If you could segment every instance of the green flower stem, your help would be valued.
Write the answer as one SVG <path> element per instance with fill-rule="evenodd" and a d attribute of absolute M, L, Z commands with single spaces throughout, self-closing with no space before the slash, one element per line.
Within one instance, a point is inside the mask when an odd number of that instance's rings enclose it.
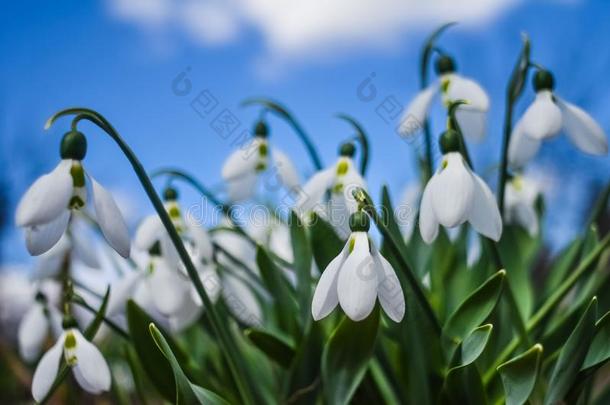
<path fill-rule="evenodd" d="M 242 106 L 261 105 L 267 109 L 274 112 L 287 121 L 294 130 L 304 144 L 309 155 L 316 170 L 319 171 L 323 169 L 323 165 L 319 155 L 311 139 L 300 124 L 286 108 L 280 104 L 272 100 L 264 98 L 251 98 L 243 101 Z"/>
<path fill-rule="evenodd" d="M 116 333 L 124 339 L 131 342 L 131 338 L 128 332 L 127 332 L 111 320 L 104 316 L 102 319 L 104 323 L 105 323 Z M 72 295 L 72 302 L 84 308 L 90 312 L 95 315 L 97 312 L 97 310 L 89 305 L 83 298 L 77 295 Z"/>
<path fill-rule="evenodd" d="M 501 158 L 498 183 L 498 204 L 501 215 L 503 215 L 504 209 L 504 203 L 505 187 L 508 176 L 508 154 L 510 139 L 512 131 L 512 122 L 514 105 L 523 92 L 524 86 L 526 80 L 528 68 L 531 66 L 530 61 L 530 42 L 528 37 L 524 33 L 523 38 L 523 46 L 517 62 L 514 68 L 507 86 L 506 100 Z"/>
<path fill-rule="evenodd" d="M 363 177 L 365 177 L 368 166 L 369 154 L 370 147 L 369 144 L 368 137 L 365 130 L 363 128 L 355 119 L 350 116 L 346 114 L 338 114 L 337 117 L 350 123 L 354 128 L 356 132 L 356 138 L 360 144 L 361 148 L 360 172 Z"/>
<path fill-rule="evenodd" d="M 435 49 L 435 42 L 442 32 L 456 23 L 454 22 L 449 22 L 436 29 L 427 39 L 420 55 L 420 88 L 423 90 L 428 86 L 429 82 L 428 71 L 429 73 L 429 65 L 432 54 Z M 431 177 L 433 172 L 433 161 L 432 138 L 431 132 L 428 119 L 426 118 L 422 124 L 424 136 L 425 146 L 424 168 L 423 179 L 426 183 Z"/>
<path fill-rule="evenodd" d="M 71 128 L 76 129 L 78 122 L 82 120 L 88 120 L 104 130 L 117 144 L 132 166 L 149 199 L 153 205 L 159 217 L 167 231 L 185 267 L 190 278 L 206 309 L 205 314 L 209 317 L 211 325 L 219 338 L 219 342 L 244 403 L 249 404 L 254 403 L 253 397 L 250 391 L 251 387 L 247 381 L 243 363 L 239 359 L 239 349 L 226 327 L 225 321 L 218 315 L 212 302 L 207 294 L 187 251 L 164 206 L 144 168 L 132 150 L 107 120 L 100 114 L 92 110 L 84 108 L 69 108 L 61 111 L 52 116 L 44 127 L 49 128 L 57 118 L 69 115 L 75 115 Z"/>
<path fill-rule="evenodd" d="M 555 291 L 529 320 L 526 325 L 526 329 L 528 333 L 537 328 L 540 324 L 566 295 L 576 283 L 592 266 L 601 254 L 605 251 L 609 244 L 610 240 L 610 234 L 608 234 L 597 246 L 579 265 L 570 275 Z M 499 365 L 506 361 L 515 349 L 519 346 L 521 339 L 517 336 L 507 345 L 490 368 L 484 375 L 484 383 L 488 384 L 494 376 Z"/>
<path fill-rule="evenodd" d="M 424 311 L 436 333 L 440 336 L 442 332 L 442 327 L 424 292 L 420 283 L 408 264 L 399 247 L 398 243 L 385 225 L 375 209 L 372 199 L 363 188 L 358 188 L 353 191 L 353 196 L 362 208 L 373 220 L 392 251 L 396 259 L 399 263 L 405 275 Z"/>

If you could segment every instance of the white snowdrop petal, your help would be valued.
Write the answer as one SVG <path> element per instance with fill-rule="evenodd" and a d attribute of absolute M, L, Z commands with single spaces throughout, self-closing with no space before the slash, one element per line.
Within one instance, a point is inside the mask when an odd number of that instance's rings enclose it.
<path fill-rule="evenodd" d="M 26 192 L 18 204 L 16 212 L 16 222 L 17 226 L 23 227 L 48 223 L 56 219 L 67 208 L 73 193 L 73 182 L 70 172 L 72 160 L 62 160 L 53 171 L 38 178 L 30 187 Z"/>
<path fill-rule="evenodd" d="M 69 210 L 65 209 L 61 214 L 49 223 L 36 225 L 26 228 L 25 232 L 26 240 L 26 246 L 30 255 L 37 256 L 46 252 L 54 246 L 59 241 L 66 230 L 70 219 L 71 214 Z"/>
<path fill-rule="evenodd" d="M 400 122 L 400 131 L 403 136 L 413 136 L 418 131 L 422 129 L 431 103 L 438 91 L 438 83 L 434 83 L 429 86 L 418 93 L 405 109 Z"/>
<path fill-rule="evenodd" d="M 396 322 L 400 322 L 404 316 L 405 312 L 405 301 L 403 291 L 395 271 L 389 262 L 376 250 L 373 256 L 377 263 L 378 271 L 378 283 L 377 292 L 380 303 L 383 309 L 390 318 Z"/>
<path fill-rule="evenodd" d="M 179 273 L 175 270 L 169 268 L 161 262 L 157 262 L 151 275 L 146 278 L 146 282 L 153 300 L 159 312 L 165 315 L 171 315 L 177 312 L 180 308 L 185 297 L 188 292 L 188 285 L 186 280 L 182 279 Z"/>
<path fill-rule="evenodd" d="M 509 145 L 508 158 L 510 167 L 517 169 L 521 168 L 533 158 L 540 148 L 541 140 L 535 139 L 526 135 L 523 129 L 523 121 L 519 120 L 516 124 L 512 132 Z"/>
<path fill-rule="evenodd" d="M 446 167 L 440 169 L 434 176 L 434 181 L 429 183 L 432 204 L 437 221 L 444 226 L 449 228 L 457 226 L 466 221 L 469 210 L 472 204 L 474 188 L 475 188 L 472 176 L 461 155 L 457 152 L 450 152 L 444 156 L 442 165 Z"/>
<path fill-rule="evenodd" d="M 607 137 L 604 131 L 596 121 L 586 112 L 582 109 L 572 104 L 558 98 L 558 104 L 563 114 L 563 125 L 570 140 L 580 149 L 584 152 L 594 155 L 606 155 L 608 152 L 608 142 Z"/>
<path fill-rule="evenodd" d="M 259 302 L 251 288 L 242 280 L 229 273 L 224 273 L 222 280 L 223 287 L 222 292 L 223 298 L 229 310 L 233 315 L 243 323 L 250 326 L 262 326 L 263 313 Z"/>
<path fill-rule="evenodd" d="M 336 257 L 330 262 L 322 273 L 315 290 L 313 297 L 311 311 L 314 320 L 319 320 L 325 317 L 332 312 L 338 303 L 337 283 L 339 270 L 345 261 L 349 242 Z"/>
<path fill-rule="evenodd" d="M 493 194 L 485 182 L 473 173 L 472 176 L 475 186 L 473 202 L 469 213 L 468 220 L 474 229 L 478 232 L 496 241 L 500 239 L 502 232 L 502 219 L 496 201 Z"/>
<path fill-rule="evenodd" d="M 137 227 L 134 239 L 134 246 L 138 249 L 145 251 L 147 251 L 167 232 L 157 214 L 145 217 Z"/>
<path fill-rule="evenodd" d="M 144 273 L 140 271 L 132 271 L 121 278 L 111 283 L 110 288 L 110 295 L 108 301 L 106 313 L 109 318 L 124 311 L 128 299 L 133 296 L 136 286 L 144 276 Z"/>
<path fill-rule="evenodd" d="M 439 224 L 436 218 L 432 202 L 432 194 L 433 184 L 436 180 L 435 176 L 433 176 L 425 187 L 420 204 L 419 215 L 419 227 L 421 236 L 425 243 L 429 244 L 435 240 L 438 234 L 438 230 Z"/>
<path fill-rule="evenodd" d="M 289 189 L 292 189 L 300 185 L 300 178 L 295 166 L 292 161 L 285 153 L 275 148 L 272 151 L 273 164 L 274 164 L 273 169 L 276 169 L 280 179 L 281 183 Z"/>
<path fill-rule="evenodd" d="M 188 228 L 189 235 L 193 240 L 197 249 L 197 253 L 201 256 L 200 257 L 206 260 L 211 260 L 213 255 L 213 247 L 211 238 L 209 234 L 205 228 L 194 219 L 187 215 L 186 220 Z"/>
<path fill-rule="evenodd" d="M 535 101 L 527 108 L 521 120 L 523 126 L 522 129 L 526 136 L 540 140 L 554 136 L 560 131 L 562 124 L 562 116 L 561 111 L 553 99 L 552 93 L 547 90 L 537 92 Z"/>
<path fill-rule="evenodd" d="M 447 89 L 447 98 L 452 101 L 459 100 L 465 100 L 469 104 L 458 107 L 458 109 L 474 109 L 486 112 L 489 108 L 489 97 L 483 88 L 475 81 L 457 74 L 451 74 L 449 77 L 449 85 Z"/>
<path fill-rule="evenodd" d="M 479 142 L 483 140 L 486 134 L 487 128 L 487 112 L 475 109 L 458 108 L 456 112 L 456 117 L 461 130 L 465 137 L 472 141 Z"/>
<path fill-rule="evenodd" d="M 29 362 L 35 360 L 40 353 L 44 342 L 48 334 L 49 328 L 49 324 L 44 312 L 44 306 L 36 301 L 26 313 L 19 324 L 18 331 L 18 341 L 20 354 L 23 359 Z"/>
<path fill-rule="evenodd" d="M 235 177 L 231 180 L 227 181 L 227 192 L 230 200 L 234 202 L 238 202 L 249 199 L 254 196 L 256 189 L 258 178 L 257 172 L 248 172 L 238 177 Z"/>
<path fill-rule="evenodd" d="M 130 239 L 126 224 L 118 207 L 111 194 L 98 183 L 93 177 L 89 176 L 91 182 L 97 222 L 105 238 L 112 248 L 123 257 L 129 257 L 130 251 Z"/>
<path fill-rule="evenodd" d="M 52 385 L 57 375 L 62 354 L 63 354 L 64 334 L 62 334 L 55 344 L 43 356 L 37 366 L 32 381 L 32 396 L 36 402 L 40 402 L 45 397 Z"/>
<path fill-rule="evenodd" d="M 91 393 L 96 394 L 110 389 L 111 383 L 111 377 L 109 368 L 107 363 L 103 356 L 97 347 L 86 339 L 78 330 L 72 329 L 76 340 L 75 354 L 77 362 L 73 369 L 75 376 L 78 374 L 79 383 L 81 383 L 82 388 Z"/>
<path fill-rule="evenodd" d="M 376 302 L 378 281 L 377 269 L 369 250 L 369 245 L 366 233 L 357 232 L 352 234 L 355 239 L 354 249 L 349 255 L 339 270 L 338 281 L 337 285 L 339 304 L 348 317 L 354 321 L 360 321 L 366 318 L 373 310 Z"/>
<path fill-rule="evenodd" d="M 200 279 L 203 285 L 205 290 L 209 297 L 212 302 L 216 302 L 222 290 L 221 281 L 218 275 L 212 266 L 207 266 L 199 274 Z M 201 306 L 201 299 L 198 293 L 193 287 L 191 290 L 194 295 L 196 303 L 197 301 Z"/>
<path fill-rule="evenodd" d="M 261 144 L 261 139 L 254 137 L 240 145 L 239 149 L 231 153 L 223 165 L 221 175 L 225 181 L 233 180 L 246 174 L 254 172 L 259 159 L 259 147 Z"/>
<path fill-rule="evenodd" d="M 175 314 L 169 317 L 169 324 L 172 331 L 177 333 L 180 332 L 197 321 L 205 309 L 199 304 L 192 299 L 192 297 L 188 297 L 184 302 L 182 306 L 179 311 Z"/>
<path fill-rule="evenodd" d="M 321 205 L 325 193 L 331 186 L 335 178 L 336 173 L 335 166 L 318 172 L 310 178 L 300 191 L 295 206 L 296 210 L 303 215 L 304 214 L 314 209 L 316 205 Z"/>
<path fill-rule="evenodd" d="M 101 267 L 98 257 L 97 253 L 94 247 L 90 246 L 87 242 L 92 243 L 92 240 L 83 240 L 82 236 L 77 237 L 72 237 L 72 243 L 73 255 L 84 264 L 89 267 L 96 269 L 100 269 Z"/>
<path fill-rule="evenodd" d="M 538 216 L 536 211 L 533 205 L 529 205 L 525 203 L 518 203 L 513 207 L 513 211 L 512 216 L 517 224 L 521 226 L 526 229 L 529 235 L 533 237 L 538 234 L 539 225 Z"/>
<path fill-rule="evenodd" d="M 489 97 L 483 88 L 475 81 L 455 73 L 453 73 L 446 76 L 449 83 L 445 97 L 448 101 L 463 100 L 468 102 L 468 104 L 460 106 L 457 109 L 487 111 L 489 108 Z"/>

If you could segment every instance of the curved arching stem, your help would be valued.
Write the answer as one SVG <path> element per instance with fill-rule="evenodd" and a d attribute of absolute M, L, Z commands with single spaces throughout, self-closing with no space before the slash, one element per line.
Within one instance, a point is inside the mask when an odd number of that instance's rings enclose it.
<path fill-rule="evenodd" d="M 266 109 L 275 113 L 289 123 L 304 144 L 315 168 L 318 171 L 323 169 L 323 165 L 319 155 L 311 139 L 303 128 L 289 111 L 282 105 L 272 100 L 264 98 L 250 98 L 245 100 L 241 104 L 242 106 L 261 105 Z"/>
<path fill-rule="evenodd" d="M 356 133 L 356 137 L 361 147 L 361 152 L 360 171 L 363 177 L 365 177 L 368 166 L 369 155 L 370 145 L 368 140 L 368 136 L 363 128 L 355 119 L 350 116 L 346 114 L 338 114 L 337 117 L 338 118 L 348 122 L 355 129 Z"/>
<path fill-rule="evenodd" d="M 456 22 L 449 22 L 439 27 L 426 39 L 420 55 L 420 88 L 423 90 L 428 86 L 429 82 L 429 76 L 428 76 L 430 60 L 433 52 L 438 51 L 435 43 L 439 36 L 448 28 L 456 24 Z M 424 136 L 425 144 L 424 171 L 424 181 L 426 181 L 432 176 L 433 168 L 432 137 L 428 120 L 426 118 L 422 124 Z"/>
<path fill-rule="evenodd" d="M 254 403 L 250 385 L 246 377 L 244 366 L 239 354 L 239 348 L 226 327 L 225 323 L 220 317 L 216 310 L 203 285 L 195 267 L 183 243 L 150 179 L 141 163 L 132 150 L 108 121 L 100 114 L 93 110 L 85 108 L 70 108 L 55 113 L 46 123 L 45 128 L 49 128 L 58 118 L 74 115 L 72 123 L 72 129 L 76 129 L 79 122 L 83 120 L 87 120 L 98 126 L 114 140 L 130 163 L 147 195 L 169 235 L 190 278 L 206 309 L 205 313 L 209 318 L 212 326 L 222 348 L 231 372 L 244 402 L 250 404 Z"/>
<path fill-rule="evenodd" d="M 464 158 L 467 162 L 471 169 L 474 170 L 473 164 L 468 151 L 461 128 L 456 117 L 457 108 L 461 105 L 465 105 L 469 103 L 464 100 L 456 100 L 450 102 L 448 108 L 448 127 L 454 130 L 458 133 L 459 137 L 460 146 L 460 150 Z"/>
<path fill-rule="evenodd" d="M 514 105 L 523 92 L 527 76 L 528 70 L 533 65 L 530 61 L 530 43 L 528 35 L 523 33 L 522 37 L 523 45 L 507 86 L 506 93 L 504 125 L 503 130 L 503 137 L 498 184 L 498 205 L 502 216 L 504 213 L 504 203 L 505 187 L 508 176 L 508 153 L 512 128 L 512 121 Z"/>

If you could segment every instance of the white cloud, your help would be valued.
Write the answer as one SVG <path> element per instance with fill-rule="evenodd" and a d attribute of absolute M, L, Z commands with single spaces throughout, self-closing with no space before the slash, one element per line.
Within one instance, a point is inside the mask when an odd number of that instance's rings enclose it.
<path fill-rule="evenodd" d="M 520 0 L 208 0 L 108 0 L 114 16 L 145 26 L 169 28 L 183 31 L 196 41 L 204 45 L 217 45 L 235 41 L 241 31 L 252 29 L 260 34 L 264 44 L 265 56 L 278 60 L 300 59 L 308 56 L 369 47 L 377 47 L 397 43 L 402 35 L 409 30 L 455 20 L 467 24 L 478 24 L 487 22 Z"/>

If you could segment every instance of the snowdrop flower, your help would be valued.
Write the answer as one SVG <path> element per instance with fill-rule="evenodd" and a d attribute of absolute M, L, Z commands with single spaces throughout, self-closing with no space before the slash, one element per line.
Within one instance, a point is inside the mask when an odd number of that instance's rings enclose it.
<path fill-rule="evenodd" d="M 538 185 L 534 181 L 522 176 L 515 176 L 506 183 L 504 217 L 506 223 L 515 224 L 524 228 L 530 236 L 534 236 L 538 234 L 539 226 L 538 216 L 536 211 L 535 204 L 540 192 Z"/>
<path fill-rule="evenodd" d="M 348 317 L 355 321 L 360 321 L 368 317 L 375 307 L 377 297 L 387 315 L 395 322 L 400 322 L 404 316 L 405 308 L 404 297 L 401 286 L 393 268 L 390 264 L 379 252 L 368 236 L 370 221 L 367 214 L 361 211 L 350 215 L 349 225 L 352 232 L 345 246 L 339 255 L 330 262 L 322 274 L 315 291 L 312 304 L 312 313 L 314 320 L 319 320 L 325 317 L 339 304 Z"/>
<path fill-rule="evenodd" d="M 77 328 L 76 323 L 72 318 L 64 322 L 64 331 L 53 346 L 45 354 L 40 361 L 33 376 L 32 387 L 32 396 L 38 403 L 47 395 L 58 373 L 62 355 L 70 367 L 77 382 L 87 393 L 98 394 L 111 388 L 111 377 L 108 365 L 97 347 L 87 340 Z"/>
<path fill-rule="evenodd" d="M 85 157 L 87 148 L 86 139 L 82 133 L 73 131 L 64 135 L 61 144 L 60 155 L 62 160 L 52 172 L 44 175 L 35 181 L 22 198 L 17 208 L 16 217 L 16 225 L 25 228 L 27 249 L 33 255 L 39 255 L 47 251 L 57 243 L 66 230 L 72 214 L 84 208 L 87 203 L 87 183 L 90 187 L 97 221 L 106 240 L 122 257 L 129 257 L 130 241 L 126 226 L 120 211 L 110 193 L 105 189 L 91 176 L 85 172 L 81 161 Z"/>
<path fill-rule="evenodd" d="M 428 244 L 435 240 L 438 233 L 439 224 L 448 228 L 452 228 L 467 222 L 479 233 L 496 241 L 500 239 L 502 231 L 502 222 L 498 207 L 491 191 L 482 179 L 472 172 L 459 150 L 459 134 L 450 128 L 441 137 L 440 144 L 443 155 L 441 165 L 426 185 L 422 197 L 419 214 L 419 226 L 422 239 Z"/>
<path fill-rule="evenodd" d="M 594 119 L 582 109 L 558 97 L 553 91 L 555 82 L 553 75 L 548 70 L 537 70 L 533 80 L 533 86 L 536 92 L 536 99 L 527 109 L 524 114 L 515 125 L 511 137 L 509 149 L 509 161 L 512 167 L 517 168 L 523 167 L 530 160 L 534 157 L 540 147 L 541 141 L 554 137 L 563 129 L 572 143 L 583 152 L 594 155 L 604 155 L 608 153 L 608 143 L 604 131 Z"/>
<path fill-rule="evenodd" d="M 340 234 L 347 236 L 349 232 L 348 220 L 350 215 L 357 211 L 357 203 L 351 193 L 356 188 L 362 188 L 366 190 L 366 182 L 359 173 L 352 159 L 355 153 L 355 148 L 352 142 L 341 144 L 339 151 L 339 157 L 334 165 L 315 174 L 303 187 L 299 194 L 294 208 L 305 220 L 309 214 L 314 211 L 328 217 L 330 223 L 336 227 Z M 327 207 L 324 207 L 323 200 L 326 192 L 330 192 L 330 200 Z"/>
<path fill-rule="evenodd" d="M 227 184 L 230 201 L 243 201 L 253 196 L 259 179 L 263 173 L 266 173 L 265 184 L 268 189 L 275 189 L 282 185 L 291 190 L 300 184 L 299 176 L 293 163 L 285 153 L 275 148 L 270 148 L 267 138 L 269 133 L 268 128 L 264 121 L 259 121 L 255 128 L 255 136 L 251 141 L 241 145 L 240 149 L 232 153 L 225 162 L 222 169 L 222 176 Z"/>
<path fill-rule="evenodd" d="M 74 221 L 69 226 L 68 230 L 52 248 L 39 256 L 35 268 L 35 278 L 56 277 L 67 259 L 71 262 L 77 262 L 93 269 L 100 269 L 101 265 L 96 251 L 88 242 L 83 233 L 79 229 L 78 237 L 74 237 Z"/>
<path fill-rule="evenodd" d="M 465 100 L 469 103 L 459 106 L 456 112 L 456 117 L 460 126 L 468 137 L 476 141 L 480 140 L 484 137 L 486 130 L 486 114 L 489 108 L 489 97 L 479 84 L 456 73 L 455 61 L 450 57 L 443 55 L 436 60 L 436 71 L 439 76 L 439 80 L 418 93 L 406 108 L 401 121 L 401 130 L 405 136 L 413 136 L 414 132 L 421 129 L 426 118 L 432 101 L 439 92 L 445 105 L 457 100 Z"/>
<path fill-rule="evenodd" d="M 61 330 L 61 313 L 53 304 L 41 290 L 36 295 L 35 300 L 23 317 L 19 325 L 18 332 L 18 337 L 19 351 L 22 358 L 30 363 L 38 357 L 49 332 L 53 331 L 57 337 Z"/>

